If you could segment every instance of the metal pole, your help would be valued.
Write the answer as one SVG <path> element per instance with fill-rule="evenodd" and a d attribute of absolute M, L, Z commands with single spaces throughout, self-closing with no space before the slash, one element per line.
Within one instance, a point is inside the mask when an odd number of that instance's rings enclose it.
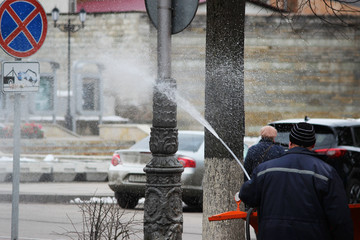
<path fill-rule="evenodd" d="M 71 73 L 70 75 L 71 69 L 71 45 L 71 21 L 72 20 L 68 19 L 68 24 L 66 30 L 67 28 L 68 36 L 68 70 L 67 68 L 68 74 L 67 78 L 68 82 L 68 86 L 67 93 L 68 93 L 67 100 L 67 111 L 65 117 L 65 122 L 67 129 L 73 131 L 72 117 L 71 114 L 71 98 L 70 94 L 71 88 Z"/>
<path fill-rule="evenodd" d="M 21 119 L 21 93 L 15 93 L 14 106 L 14 119 L 13 138 L 13 142 L 14 146 L 13 151 L 13 160 L 12 191 L 12 214 L 11 237 L 12 240 L 18 240 L 18 230 L 19 208 L 19 197 L 20 163 L 20 145 L 21 133 L 20 129 Z"/>
<path fill-rule="evenodd" d="M 158 23 L 159 23 L 157 35 L 158 39 L 158 80 L 161 81 L 167 79 L 171 77 L 171 0 L 158 0 Z"/>
<path fill-rule="evenodd" d="M 176 87 L 176 81 L 171 78 L 171 6 L 172 0 L 158 0 L 158 68 L 158 78 L 154 87 L 153 102 L 153 127 L 151 128 L 150 147 L 152 154 L 152 158 L 145 168 L 147 183 L 146 182 L 144 213 L 144 240 L 166 240 L 168 239 L 181 240 L 183 229 L 181 175 L 183 168 L 174 155 L 177 151 L 178 147 L 178 135 L 176 115 L 177 113 L 177 103 L 169 99 L 168 94 L 174 94 Z M 167 93 L 164 92 L 164 85 L 166 85 Z"/>

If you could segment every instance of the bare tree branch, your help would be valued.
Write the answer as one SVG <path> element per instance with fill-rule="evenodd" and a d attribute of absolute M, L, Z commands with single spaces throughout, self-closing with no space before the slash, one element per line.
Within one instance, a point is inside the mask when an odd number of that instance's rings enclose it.
<path fill-rule="evenodd" d="M 77 204 L 82 215 L 82 230 L 77 229 L 77 224 L 73 222 L 69 216 L 68 217 L 74 231 L 65 230 L 65 233 L 55 233 L 55 234 L 64 236 L 70 239 L 85 240 L 100 240 L 104 239 L 113 240 L 128 239 L 132 236 L 141 239 L 137 234 L 143 230 L 138 228 L 141 224 L 142 227 L 142 221 L 136 220 L 136 211 L 129 219 L 125 210 L 119 207 L 115 200 L 109 203 L 101 200 L 99 201 L 93 199 L 89 201 L 84 201 Z"/>
<path fill-rule="evenodd" d="M 280 10 L 275 12 L 285 18 L 292 19 L 296 16 L 307 15 L 311 14 L 322 20 L 325 23 L 329 25 L 348 27 L 359 29 L 359 25 L 353 23 L 353 19 L 360 16 L 360 0 L 337 0 L 339 1 L 331 0 L 300 0 L 299 2 L 295 1 L 296 8 L 292 3 L 292 7 L 288 6 L 289 0 L 275 0 L 274 5 L 276 9 Z M 271 5 L 270 0 L 267 4 Z"/>

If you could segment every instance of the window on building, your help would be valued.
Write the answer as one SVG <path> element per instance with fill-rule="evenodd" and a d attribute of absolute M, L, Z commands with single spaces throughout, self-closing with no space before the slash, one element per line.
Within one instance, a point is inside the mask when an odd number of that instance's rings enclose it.
<path fill-rule="evenodd" d="M 39 89 L 36 95 L 35 102 L 35 111 L 53 111 L 54 109 L 54 94 L 55 96 L 54 89 L 54 77 L 50 76 L 41 76 L 40 80 Z"/>
<path fill-rule="evenodd" d="M 82 110 L 85 111 L 99 111 L 100 109 L 100 99 L 99 92 L 100 94 L 99 85 L 99 79 L 95 78 L 83 78 L 82 85 Z"/>

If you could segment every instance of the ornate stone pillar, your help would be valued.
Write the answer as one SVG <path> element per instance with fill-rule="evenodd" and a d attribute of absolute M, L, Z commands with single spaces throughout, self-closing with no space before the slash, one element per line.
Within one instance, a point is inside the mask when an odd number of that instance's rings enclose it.
<path fill-rule="evenodd" d="M 151 130 L 150 143 L 150 148 L 153 157 L 144 169 L 147 179 L 145 195 L 144 214 L 144 240 L 181 240 L 183 229 L 182 202 L 181 175 L 183 168 L 175 156 L 178 149 L 177 109 L 175 93 L 176 89 L 176 81 L 171 76 L 171 0 L 158 0 L 157 10 L 158 20 L 158 78 L 155 85 L 153 95 L 153 126 Z"/>
<path fill-rule="evenodd" d="M 169 95 L 174 91 L 169 91 L 166 93 L 160 92 L 157 86 L 154 90 L 153 119 L 153 126 L 151 130 L 150 147 L 153 157 L 144 169 L 147 177 L 147 183 L 145 195 L 144 216 L 144 239 L 148 240 L 159 239 L 172 239 L 181 240 L 183 229 L 182 202 L 181 175 L 183 168 L 174 155 L 177 151 L 178 147 L 178 131 L 176 127 L 177 123 L 176 118 L 176 104 Z M 176 88 L 175 80 L 171 79 L 165 79 L 166 84 L 172 89 Z"/>

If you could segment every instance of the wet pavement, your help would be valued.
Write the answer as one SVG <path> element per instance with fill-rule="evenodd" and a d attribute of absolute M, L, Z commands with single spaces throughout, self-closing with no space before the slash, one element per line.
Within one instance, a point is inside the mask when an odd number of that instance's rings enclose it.
<path fill-rule="evenodd" d="M 89 200 L 93 197 L 100 198 L 112 198 L 114 195 L 113 191 L 109 188 L 107 182 L 68 182 L 64 183 L 48 182 L 43 183 L 20 183 L 19 187 L 20 191 L 19 198 L 20 196 L 20 203 L 31 203 L 36 205 L 44 203 L 51 204 L 61 204 L 70 203 L 79 199 L 83 201 Z M 186 221 L 184 219 L 184 230 L 183 239 L 196 240 L 201 238 L 201 229 L 202 215 L 201 211 L 184 206 L 184 213 Z M 11 204 L 12 198 L 12 182 L 0 183 L 0 203 L 2 202 L 7 204 Z M 141 211 L 143 208 L 143 203 L 141 199 L 136 209 Z M 251 240 L 255 239 L 253 229 L 251 232 Z M 5 239 L 0 236 L 0 240 Z M 45 204 L 40 206 L 46 206 Z M 27 207 L 31 205 L 27 205 Z"/>
<path fill-rule="evenodd" d="M 54 235 L 54 232 L 63 232 L 64 229 L 72 229 L 72 226 L 67 216 L 75 217 L 75 223 L 81 222 L 81 217 L 78 216 L 79 212 L 76 204 L 68 204 L 73 202 L 78 203 L 77 199 L 84 201 L 88 200 L 93 197 L 99 198 L 105 196 L 105 200 L 113 198 L 113 191 L 108 187 L 107 182 L 74 182 L 60 183 L 48 182 L 46 183 L 20 183 L 20 211 L 19 228 L 21 240 L 63 240 L 64 237 Z M 0 208 L 2 215 L 0 218 L 0 240 L 10 239 L 11 221 L 11 207 L 12 183 L 0 183 Z M 188 209 L 184 211 L 184 225 L 183 240 L 202 240 L 202 212 Z M 135 210 L 125 210 L 128 212 L 138 212 L 137 217 L 141 221 L 143 218 L 143 202 L 141 198 L 138 205 Z M 81 225 L 75 225 L 80 229 Z M 129 238 L 132 239 L 143 239 L 141 238 Z M 140 229 L 143 229 L 141 224 Z"/>

